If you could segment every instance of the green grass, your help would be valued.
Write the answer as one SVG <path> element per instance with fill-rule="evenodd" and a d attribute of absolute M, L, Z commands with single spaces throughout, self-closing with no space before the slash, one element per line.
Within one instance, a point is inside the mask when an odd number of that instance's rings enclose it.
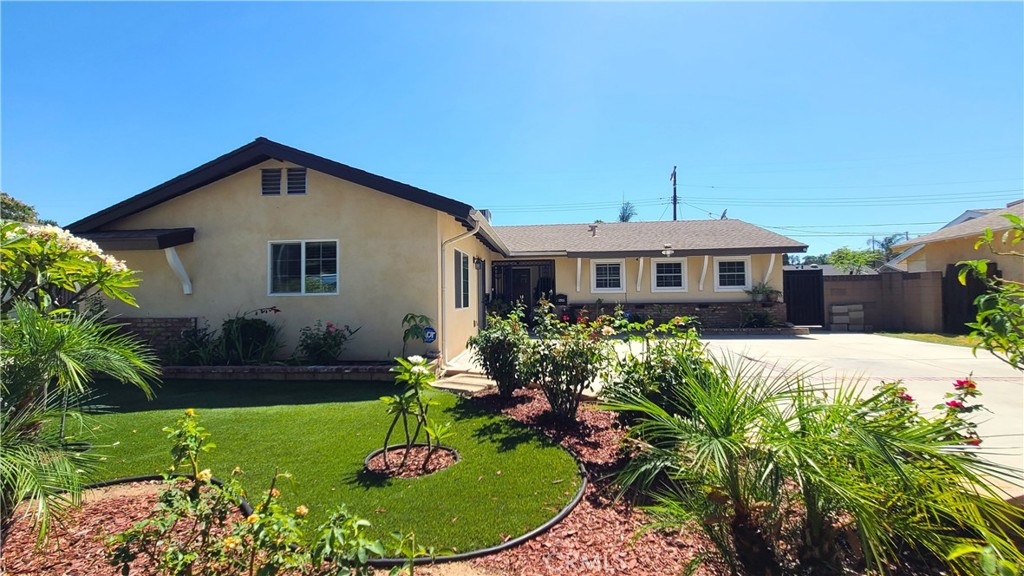
<path fill-rule="evenodd" d="M 97 450 L 108 455 L 104 475 L 108 478 L 165 472 L 170 462 L 170 444 L 161 428 L 172 425 L 185 408 L 195 408 L 216 446 L 201 463 L 223 479 L 236 465 L 244 469 L 243 483 L 251 497 L 265 491 L 275 471 L 292 473 L 292 479 L 279 484 L 285 506 L 307 505 L 313 525 L 326 518 L 335 505 L 343 503 L 353 512 L 372 522 L 374 536 L 385 538 L 391 531 L 416 532 L 417 543 L 443 550 L 466 551 L 500 543 L 506 536 L 519 536 L 553 517 L 573 496 L 581 483 L 575 462 L 567 452 L 530 429 L 507 418 L 479 411 L 464 400 L 445 392 L 433 392 L 440 403 L 431 413 L 438 421 L 452 420 L 456 435 L 445 443 L 460 451 L 462 460 L 445 470 L 422 478 L 387 480 L 363 472 L 363 460 L 370 451 L 381 447 L 389 421 L 379 397 L 396 392 L 392 384 L 347 382 L 246 382 L 170 381 L 157 390 L 157 399 L 149 403 L 136 389 L 101 383 L 98 403 L 118 407 L 96 417 Z M 100 445 L 120 443 L 107 449 Z"/>
<path fill-rule="evenodd" d="M 945 334 L 921 333 L 891 333 L 879 332 L 878 335 L 923 342 L 941 344 L 965 347 L 973 347 L 981 342 L 979 338 L 967 335 Z"/>

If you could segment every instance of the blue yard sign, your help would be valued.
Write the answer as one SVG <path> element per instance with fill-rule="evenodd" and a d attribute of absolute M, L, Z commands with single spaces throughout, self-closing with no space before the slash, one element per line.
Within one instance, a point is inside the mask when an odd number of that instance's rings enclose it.
<path fill-rule="evenodd" d="M 424 330 L 423 342 L 427 344 L 433 343 L 436 339 L 437 334 L 436 330 L 432 327 L 426 327 Z"/>

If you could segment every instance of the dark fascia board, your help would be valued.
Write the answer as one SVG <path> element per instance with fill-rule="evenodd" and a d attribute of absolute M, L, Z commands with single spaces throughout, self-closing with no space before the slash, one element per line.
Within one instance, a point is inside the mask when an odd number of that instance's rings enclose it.
<path fill-rule="evenodd" d="M 124 230 L 86 233 L 81 234 L 82 237 L 97 243 L 103 250 L 160 250 L 194 242 L 195 228 L 176 228 L 170 229 Z"/>
<path fill-rule="evenodd" d="M 702 256 L 706 255 L 713 256 L 741 256 L 757 254 L 775 254 L 798 253 L 806 252 L 807 246 L 800 247 L 768 247 L 725 249 L 686 250 L 674 250 L 671 257 Z M 646 251 L 620 251 L 598 252 L 567 252 L 566 256 L 572 258 L 605 258 L 646 257 L 658 258 L 665 256 L 661 251 L 653 250 Z M 526 257 L 526 253 L 515 253 L 519 256 Z"/>
<path fill-rule="evenodd" d="M 79 234 L 95 231 L 115 221 L 182 195 L 270 159 L 283 160 L 447 213 L 467 223 L 472 206 L 409 185 L 361 170 L 260 137 L 252 142 L 153 188 L 82 219 L 68 226 L 69 231 Z"/>

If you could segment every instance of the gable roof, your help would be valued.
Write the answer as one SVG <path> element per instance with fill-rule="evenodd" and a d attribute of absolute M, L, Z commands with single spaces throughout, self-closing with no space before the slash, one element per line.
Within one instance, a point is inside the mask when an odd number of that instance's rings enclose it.
<path fill-rule="evenodd" d="M 271 159 L 282 160 L 302 166 L 449 214 L 465 223 L 470 222 L 470 214 L 475 211 L 470 205 L 312 154 L 275 142 L 260 136 L 252 142 L 146 191 L 70 224 L 67 228 L 74 233 L 89 233 L 117 220 L 142 211 L 174 198 Z"/>
<path fill-rule="evenodd" d="M 1024 218 L 1024 200 L 1009 204 L 1005 209 L 993 210 L 981 216 L 942 228 L 936 231 L 893 246 L 894 251 L 902 251 L 923 244 L 961 238 L 976 238 L 982 235 L 986 229 L 990 228 L 995 231 L 1009 228 L 1012 224 L 1001 215 L 1009 213 Z"/>
<path fill-rule="evenodd" d="M 674 256 L 684 256 L 688 254 L 709 254 L 732 255 L 766 253 L 805 252 L 807 245 L 740 220 L 720 220 L 661 221 L 645 222 L 503 226 L 494 229 L 505 243 L 512 255 L 566 255 L 570 257 L 637 256 L 660 256 L 666 244 L 671 244 Z M 596 226 L 596 234 L 590 229 Z"/>

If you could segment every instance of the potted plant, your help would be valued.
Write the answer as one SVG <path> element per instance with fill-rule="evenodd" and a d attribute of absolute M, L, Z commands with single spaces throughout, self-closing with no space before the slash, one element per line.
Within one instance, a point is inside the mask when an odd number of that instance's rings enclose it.
<path fill-rule="evenodd" d="M 750 290 L 745 290 L 745 292 L 751 296 L 754 302 L 773 302 L 783 293 L 764 282 L 760 282 L 752 287 Z"/>

